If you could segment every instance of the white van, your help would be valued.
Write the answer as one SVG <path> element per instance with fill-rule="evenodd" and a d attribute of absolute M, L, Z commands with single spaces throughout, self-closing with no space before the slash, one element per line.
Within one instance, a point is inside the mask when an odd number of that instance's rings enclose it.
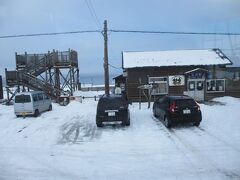
<path fill-rule="evenodd" d="M 22 116 L 30 115 L 34 115 L 36 118 L 41 112 L 46 111 L 51 111 L 52 109 L 52 107 L 51 100 L 47 94 L 42 91 L 32 91 L 28 92 L 25 92 L 17 93 L 14 100 L 14 111 L 17 117 Z"/>

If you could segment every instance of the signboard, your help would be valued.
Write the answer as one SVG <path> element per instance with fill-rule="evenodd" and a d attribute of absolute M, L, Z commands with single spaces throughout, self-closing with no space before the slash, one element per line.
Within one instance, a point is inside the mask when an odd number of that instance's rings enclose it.
<path fill-rule="evenodd" d="M 169 78 L 169 86 L 181 86 L 185 85 L 185 79 L 184 75 L 174 75 L 176 76 L 171 76 L 167 77 Z"/>
<path fill-rule="evenodd" d="M 146 85 L 142 85 L 137 88 L 141 89 L 152 89 L 153 85 L 151 84 L 144 84 Z"/>
<path fill-rule="evenodd" d="M 189 78 L 192 79 L 203 79 L 206 73 L 206 72 L 195 71 L 197 72 L 193 72 L 189 74 Z"/>
<path fill-rule="evenodd" d="M 128 75 L 127 71 L 123 71 L 123 77 L 127 77 Z"/>

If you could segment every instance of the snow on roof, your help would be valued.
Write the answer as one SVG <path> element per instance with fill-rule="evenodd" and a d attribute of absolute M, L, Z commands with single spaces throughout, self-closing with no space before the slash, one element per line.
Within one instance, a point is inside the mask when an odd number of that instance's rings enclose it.
<path fill-rule="evenodd" d="M 173 66 L 180 66 L 201 65 L 229 65 L 233 63 L 223 54 L 221 50 L 217 49 L 210 49 L 208 50 L 183 50 L 165 51 L 161 51 L 139 52 L 123 52 L 123 68 L 145 67 L 152 67 Z"/>
<path fill-rule="evenodd" d="M 184 73 L 185 74 L 187 74 L 198 71 L 203 71 L 208 72 L 208 70 L 201 68 L 198 68 L 191 70 Z"/>

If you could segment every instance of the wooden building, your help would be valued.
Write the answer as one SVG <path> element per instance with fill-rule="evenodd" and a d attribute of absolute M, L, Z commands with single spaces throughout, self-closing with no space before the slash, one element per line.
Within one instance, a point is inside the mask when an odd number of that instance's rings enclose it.
<path fill-rule="evenodd" d="M 194 98 L 198 101 L 208 100 L 215 97 L 228 96 L 240 97 L 240 68 L 228 68 L 227 66 L 232 64 L 231 60 L 219 49 L 211 49 L 207 50 L 184 50 L 166 51 L 144 52 L 122 52 L 122 60 L 123 74 L 115 78 L 116 86 L 124 87 L 126 95 L 130 101 L 137 101 L 141 98 L 142 100 L 147 99 L 142 95 L 141 91 L 145 91 L 145 93 L 154 97 L 153 99 L 159 96 L 167 94 L 172 95 L 188 95 Z M 138 89 L 144 85 L 151 87 L 151 91 L 149 88 L 144 90 Z"/>

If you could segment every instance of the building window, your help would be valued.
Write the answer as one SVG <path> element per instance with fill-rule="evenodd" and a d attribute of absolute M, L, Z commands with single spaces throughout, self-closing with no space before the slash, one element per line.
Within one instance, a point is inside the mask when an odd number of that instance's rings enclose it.
<path fill-rule="evenodd" d="M 154 95 L 158 95 L 167 94 L 168 92 L 168 84 L 167 77 L 149 77 L 149 84 L 152 84 L 153 88 L 152 86 L 152 93 L 150 94 Z"/>
<path fill-rule="evenodd" d="M 203 81 L 197 81 L 197 90 L 199 91 L 203 90 Z"/>
<path fill-rule="evenodd" d="M 210 79 L 212 80 L 207 80 L 207 92 L 225 92 L 225 79 Z"/>
<path fill-rule="evenodd" d="M 188 85 L 189 87 L 188 86 L 189 91 L 195 91 L 195 81 L 190 81 Z"/>

